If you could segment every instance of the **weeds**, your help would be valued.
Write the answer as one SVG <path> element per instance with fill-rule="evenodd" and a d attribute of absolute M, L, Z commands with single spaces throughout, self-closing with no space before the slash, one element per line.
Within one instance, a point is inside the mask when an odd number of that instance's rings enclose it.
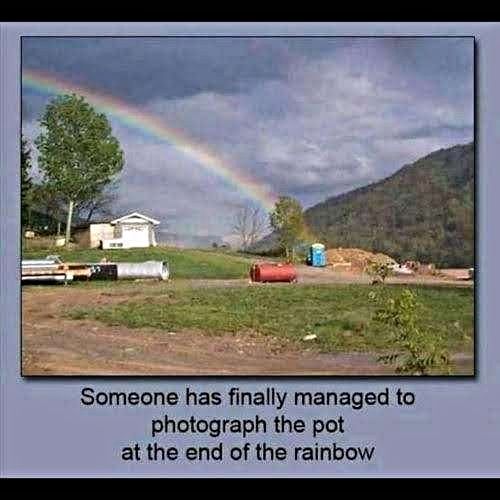
<path fill-rule="evenodd" d="M 376 302 L 378 306 L 373 317 L 374 321 L 389 328 L 391 340 L 395 349 L 390 353 L 379 356 L 378 360 L 385 364 L 396 364 L 396 373 L 418 375 L 427 375 L 436 370 L 450 373 L 450 358 L 444 336 L 440 333 L 438 328 L 431 329 L 423 326 L 420 317 L 423 313 L 423 307 L 417 300 L 416 293 L 406 288 L 399 296 L 393 297 L 380 293 L 371 292 L 369 296 L 372 301 Z"/>

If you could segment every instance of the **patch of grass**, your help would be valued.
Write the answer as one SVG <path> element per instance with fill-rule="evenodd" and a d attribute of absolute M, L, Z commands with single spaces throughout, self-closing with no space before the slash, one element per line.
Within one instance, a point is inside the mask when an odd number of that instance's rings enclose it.
<path fill-rule="evenodd" d="M 234 333 L 251 331 L 302 342 L 302 337 L 314 333 L 318 338 L 304 344 L 310 346 L 314 345 L 324 352 L 345 351 L 361 351 L 382 352 L 391 348 L 388 334 L 371 320 L 376 306 L 369 301 L 368 294 L 373 288 L 366 285 L 333 285 L 271 286 L 191 288 L 187 287 L 173 288 L 165 297 L 160 294 L 107 307 L 70 310 L 68 315 L 76 319 L 90 318 L 114 325 L 124 325 L 128 327 L 151 327 L 169 331 L 173 330 L 194 329 L 207 333 Z M 412 288 L 425 310 L 421 322 L 430 328 L 445 333 L 448 350 L 453 351 L 472 352 L 473 322 L 473 289 L 417 286 Z M 391 286 L 387 288 L 387 294 L 395 296 L 401 292 L 402 287 Z"/>
<path fill-rule="evenodd" d="M 90 263 L 99 262 L 104 258 L 116 262 L 139 262 L 149 260 L 163 260 L 168 262 L 172 278 L 228 279 L 245 278 L 248 274 L 252 259 L 223 252 L 165 247 L 152 247 L 141 249 L 103 250 L 97 249 L 84 249 L 70 250 L 60 249 L 49 251 L 45 250 L 27 251 L 23 252 L 23 259 L 35 259 L 44 258 L 50 253 L 59 255 L 62 260 L 68 262 L 79 262 Z"/>

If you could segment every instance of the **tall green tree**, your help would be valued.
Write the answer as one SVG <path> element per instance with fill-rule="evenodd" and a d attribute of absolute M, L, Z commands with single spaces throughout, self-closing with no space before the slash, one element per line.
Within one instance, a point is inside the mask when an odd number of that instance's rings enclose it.
<path fill-rule="evenodd" d="M 31 207 L 33 183 L 30 175 L 31 167 L 31 151 L 26 138 L 21 134 L 20 162 L 21 172 L 21 220 L 23 228 L 28 223 L 29 219 L 29 212 Z"/>
<path fill-rule="evenodd" d="M 287 257 L 293 256 L 293 249 L 298 242 L 305 229 L 305 225 L 302 206 L 298 200 L 288 196 L 281 196 L 276 203 L 274 209 L 270 214 L 270 225 L 278 233 L 280 246 Z"/>
<path fill-rule="evenodd" d="M 70 241 L 72 216 L 75 205 L 90 201 L 99 196 L 107 185 L 114 181 L 124 166 L 124 157 L 118 141 L 112 134 L 112 129 L 105 115 L 95 111 L 83 97 L 73 94 L 55 97 L 47 106 L 40 122 L 42 131 L 36 141 L 39 152 L 38 164 L 48 190 L 54 192 L 64 200 L 67 206 L 66 245 Z"/>

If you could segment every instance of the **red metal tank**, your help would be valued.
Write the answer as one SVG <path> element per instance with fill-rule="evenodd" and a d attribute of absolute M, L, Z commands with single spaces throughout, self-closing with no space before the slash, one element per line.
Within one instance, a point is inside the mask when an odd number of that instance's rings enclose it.
<path fill-rule="evenodd" d="M 254 263 L 250 270 L 250 279 L 254 282 L 297 282 L 297 275 L 295 267 L 291 264 L 275 263 Z"/>

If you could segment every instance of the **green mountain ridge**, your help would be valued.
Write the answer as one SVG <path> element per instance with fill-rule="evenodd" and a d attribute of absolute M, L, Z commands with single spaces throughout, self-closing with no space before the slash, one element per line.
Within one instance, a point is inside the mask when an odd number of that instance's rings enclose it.
<path fill-rule="evenodd" d="M 388 177 L 370 184 L 330 198 L 307 209 L 304 213 L 309 232 L 329 247 L 356 247 L 376 252 L 383 252 L 400 261 L 417 260 L 423 263 L 433 263 L 440 267 L 468 267 L 474 264 L 474 142 L 435 151 L 416 161 L 403 167 Z M 271 233 L 255 244 L 251 251 L 257 253 L 275 253 L 277 245 L 277 234 Z"/>
<path fill-rule="evenodd" d="M 399 260 L 417 260 L 428 263 L 432 262 L 441 267 L 466 267 L 474 265 L 474 142 L 438 150 L 410 164 L 406 165 L 389 177 L 368 185 L 328 199 L 306 210 L 305 219 L 312 232 L 322 241 L 331 247 L 358 247 L 373 251 L 386 253 Z"/>

